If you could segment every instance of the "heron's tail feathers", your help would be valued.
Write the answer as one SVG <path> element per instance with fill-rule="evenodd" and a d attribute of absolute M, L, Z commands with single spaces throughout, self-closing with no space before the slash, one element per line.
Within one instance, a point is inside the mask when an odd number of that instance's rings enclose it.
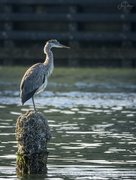
<path fill-rule="evenodd" d="M 21 91 L 20 96 L 22 105 L 24 105 L 24 104 L 27 100 L 25 93 L 22 92 L 24 91 Z"/>
<path fill-rule="evenodd" d="M 20 94 L 22 104 L 23 106 L 25 102 L 31 98 L 32 98 L 32 97 L 35 93 L 37 90 L 38 89 L 33 90 L 32 92 L 26 93 L 26 92 L 22 90 Z"/>
<path fill-rule="evenodd" d="M 23 101 L 22 103 L 22 98 L 21 101 L 22 105 L 24 105 Z"/>

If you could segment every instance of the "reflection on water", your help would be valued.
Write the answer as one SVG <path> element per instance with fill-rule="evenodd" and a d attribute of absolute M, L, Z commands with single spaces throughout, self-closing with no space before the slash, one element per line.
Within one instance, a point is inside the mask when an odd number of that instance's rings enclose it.
<path fill-rule="evenodd" d="M 136 122 L 135 118 L 136 114 L 136 93 L 124 93 L 120 92 L 112 93 L 95 93 L 74 91 L 68 92 L 49 92 L 44 92 L 35 98 L 38 109 L 45 114 L 48 119 L 53 136 L 48 145 L 49 152 L 48 165 L 48 173 L 46 174 L 36 175 L 29 178 L 32 179 L 44 179 L 51 180 L 76 179 L 74 180 L 83 179 L 136 179 L 136 173 L 135 169 L 136 165 Z M 15 170 L 16 160 L 17 143 L 15 139 L 15 130 L 16 120 L 18 116 L 28 110 L 33 109 L 31 100 L 26 103 L 26 106 L 20 106 L 19 91 L 1 91 L 0 94 L 0 159 L 0 179 L 17 179 Z"/>

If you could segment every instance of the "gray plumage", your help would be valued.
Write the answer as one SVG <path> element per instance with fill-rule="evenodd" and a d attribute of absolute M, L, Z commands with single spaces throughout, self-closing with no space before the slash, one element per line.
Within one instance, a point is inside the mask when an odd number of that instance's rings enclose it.
<path fill-rule="evenodd" d="M 45 45 L 44 50 L 45 55 L 46 53 L 46 58 L 44 62 L 45 63 L 38 63 L 29 68 L 24 75 L 21 82 L 20 87 L 20 91 L 21 91 L 20 95 L 22 103 L 23 104 L 28 100 L 31 98 L 32 98 L 34 109 L 36 111 L 34 100 L 34 94 L 42 91 L 46 88 L 47 84 L 47 79 L 53 70 L 54 66 L 53 58 L 53 54 L 51 50 L 52 47 L 65 48 L 70 48 L 61 44 L 56 40 L 49 40 Z"/>

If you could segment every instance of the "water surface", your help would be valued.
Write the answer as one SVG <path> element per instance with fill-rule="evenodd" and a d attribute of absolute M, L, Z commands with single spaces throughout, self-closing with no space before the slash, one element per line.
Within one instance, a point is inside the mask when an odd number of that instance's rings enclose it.
<path fill-rule="evenodd" d="M 47 165 L 48 169 L 47 174 L 31 175 L 28 179 L 49 180 L 58 180 L 99 179 L 105 180 L 112 179 L 136 179 L 136 94 L 135 92 L 136 88 L 135 84 L 129 85 L 124 85 L 119 84 L 115 86 L 110 84 L 91 84 L 77 82 L 72 85 L 67 84 L 49 83 L 49 90 L 37 95 L 35 99 L 36 105 L 39 111 L 43 112 L 48 119 L 52 134 L 52 138 L 48 144 L 49 156 Z M 10 180 L 19 179 L 16 174 L 16 161 L 17 143 L 15 137 L 15 127 L 18 116 L 24 113 L 28 110 L 34 110 L 30 99 L 25 106 L 21 106 L 18 89 L 10 88 L 13 84 L 11 83 L 5 83 L 1 82 L 2 87 L 0 93 L 0 179 L 4 180 L 8 179 Z M 14 85 L 18 88 L 18 83 Z"/>

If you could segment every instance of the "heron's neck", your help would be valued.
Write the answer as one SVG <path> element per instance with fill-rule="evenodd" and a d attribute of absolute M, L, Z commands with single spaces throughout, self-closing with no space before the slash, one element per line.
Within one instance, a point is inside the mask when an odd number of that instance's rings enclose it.
<path fill-rule="evenodd" d="M 46 53 L 46 58 L 44 63 L 43 63 L 45 66 L 46 67 L 45 70 L 49 70 L 45 73 L 47 73 L 47 76 L 49 76 L 53 70 L 54 66 L 53 58 L 53 54 L 51 50 L 51 47 L 49 46 L 45 46 L 44 51 L 45 55 Z"/>
<path fill-rule="evenodd" d="M 45 55 L 46 53 L 46 58 L 44 63 L 45 65 L 53 63 L 53 54 L 50 47 L 49 46 L 45 46 L 44 51 Z"/>

